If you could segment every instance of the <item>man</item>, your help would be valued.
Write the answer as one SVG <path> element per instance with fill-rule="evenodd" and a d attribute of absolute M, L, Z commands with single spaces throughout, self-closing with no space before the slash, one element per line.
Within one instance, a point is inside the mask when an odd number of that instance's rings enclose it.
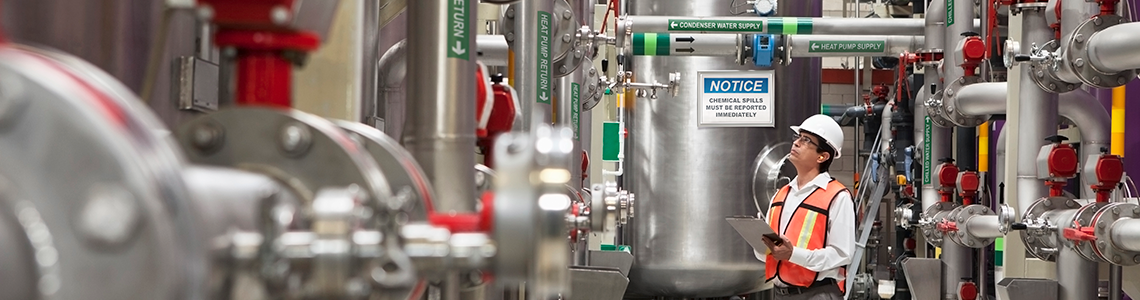
<path fill-rule="evenodd" d="M 764 239 L 769 250 L 766 255 L 756 252 L 757 258 L 766 263 L 766 280 L 774 283 L 777 300 L 842 300 L 845 269 L 855 248 L 855 216 L 854 205 L 850 192 L 840 183 L 828 174 L 828 170 L 834 160 L 840 157 L 843 140 L 842 128 L 830 117 L 825 115 L 815 115 L 803 121 L 802 125 L 790 127 L 796 133 L 788 160 L 796 168 L 797 176 L 787 185 L 780 189 L 770 202 L 767 219 L 771 227 L 779 234 L 780 240 Z"/>

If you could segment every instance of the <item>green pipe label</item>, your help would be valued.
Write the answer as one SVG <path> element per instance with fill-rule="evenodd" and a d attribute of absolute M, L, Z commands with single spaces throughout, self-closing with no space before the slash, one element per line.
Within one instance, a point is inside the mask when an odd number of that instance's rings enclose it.
<path fill-rule="evenodd" d="M 716 20 L 688 19 L 669 19 L 668 31 L 700 31 L 737 32 L 763 32 L 763 21 L 738 21 Z"/>
<path fill-rule="evenodd" d="M 574 140 L 576 141 L 580 140 L 579 134 L 580 132 L 580 103 L 579 92 L 580 87 L 579 83 L 572 83 L 571 88 L 571 103 L 572 125 L 574 136 Z"/>
<path fill-rule="evenodd" d="M 926 185 L 931 184 L 931 150 L 932 129 L 931 118 L 927 115 L 924 119 L 924 126 L 923 159 L 923 184 Z"/>
<path fill-rule="evenodd" d="M 768 29 L 767 32 L 773 34 L 811 34 L 813 30 L 812 20 L 808 18 L 785 17 L 787 18 L 773 18 L 769 19 Z"/>
<path fill-rule="evenodd" d="M 857 53 L 876 52 L 881 53 L 886 51 L 886 42 L 881 40 L 879 41 L 809 41 L 809 52 L 830 53 Z"/>
<path fill-rule="evenodd" d="M 449 19 L 449 32 L 447 42 L 448 49 L 447 54 L 447 58 L 456 58 L 464 60 L 469 60 L 469 36 L 468 19 L 469 17 L 467 4 L 467 0 L 448 0 L 450 18 Z"/>
<path fill-rule="evenodd" d="M 666 56 L 670 55 L 670 35 L 666 33 L 659 34 L 657 33 L 635 33 L 633 36 L 633 54 L 640 56 Z"/>
<path fill-rule="evenodd" d="M 551 32 L 552 20 L 551 13 L 543 11 L 537 11 L 537 17 L 539 28 L 537 32 L 538 49 L 537 82 L 537 102 L 547 104 L 551 103 L 551 40 Z"/>
<path fill-rule="evenodd" d="M 948 27 L 954 24 L 955 8 L 954 4 L 955 0 L 947 0 L 945 1 L 946 5 L 946 26 Z"/>

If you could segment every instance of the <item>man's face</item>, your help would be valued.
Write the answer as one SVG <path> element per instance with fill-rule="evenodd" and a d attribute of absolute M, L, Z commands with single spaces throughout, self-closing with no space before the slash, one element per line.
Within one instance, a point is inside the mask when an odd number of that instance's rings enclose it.
<path fill-rule="evenodd" d="M 818 164 L 825 160 L 826 153 L 820 153 L 818 152 L 820 140 L 815 136 L 811 134 L 801 132 L 793 137 L 793 141 L 791 153 L 789 159 L 794 165 L 804 167 Z"/>

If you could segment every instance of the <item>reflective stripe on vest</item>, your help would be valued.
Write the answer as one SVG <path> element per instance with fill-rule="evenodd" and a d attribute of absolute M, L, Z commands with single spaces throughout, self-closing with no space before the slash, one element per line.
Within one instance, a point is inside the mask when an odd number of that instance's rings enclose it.
<path fill-rule="evenodd" d="M 832 179 L 825 189 L 816 188 L 796 209 L 792 214 L 792 218 L 782 233 L 796 247 L 811 250 L 820 249 L 826 247 L 828 223 L 828 213 L 831 203 L 839 193 L 846 192 L 846 188 L 836 180 Z M 777 261 L 769 252 L 765 261 L 766 280 L 770 281 L 778 277 L 783 282 L 789 285 L 799 287 L 808 287 L 818 280 L 819 273 L 786 261 Z M 790 190 L 790 186 L 784 186 L 777 193 L 773 199 L 768 215 L 770 226 L 774 229 L 779 230 L 784 204 Z M 839 285 L 842 291 L 845 286 L 841 279 Z M 845 273 L 845 268 L 840 268 L 840 274 Z"/>

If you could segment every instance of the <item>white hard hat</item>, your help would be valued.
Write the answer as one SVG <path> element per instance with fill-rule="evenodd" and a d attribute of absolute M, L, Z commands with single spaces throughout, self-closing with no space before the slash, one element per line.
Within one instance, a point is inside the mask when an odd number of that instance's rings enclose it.
<path fill-rule="evenodd" d="M 823 114 L 817 114 L 805 119 L 800 126 L 791 126 L 790 129 L 797 133 L 801 131 L 807 131 L 820 137 L 830 146 L 835 150 L 834 158 L 837 159 L 841 156 L 842 151 L 841 147 L 844 140 L 843 131 L 839 124 L 831 117 Z"/>

